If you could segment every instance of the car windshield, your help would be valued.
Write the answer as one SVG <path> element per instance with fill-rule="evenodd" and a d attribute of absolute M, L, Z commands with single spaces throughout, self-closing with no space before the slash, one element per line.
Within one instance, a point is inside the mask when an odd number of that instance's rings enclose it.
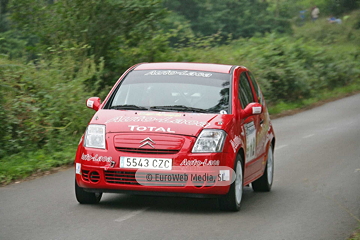
<path fill-rule="evenodd" d="M 141 110 L 164 111 L 193 112 L 206 113 L 229 113 L 229 93 L 231 74 L 208 72 L 177 70 L 142 70 L 140 71 L 131 71 L 123 80 L 110 99 L 105 108 L 109 109 L 126 110 Z"/>

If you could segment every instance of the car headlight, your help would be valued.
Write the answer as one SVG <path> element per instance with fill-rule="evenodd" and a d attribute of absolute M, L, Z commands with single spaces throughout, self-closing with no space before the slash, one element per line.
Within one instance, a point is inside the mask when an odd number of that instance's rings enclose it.
<path fill-rule="evenodd" d="M 196 141 L 192 151 L 194 153 L 215 152 L 221 152 L 223 148 L 224 141 L 226 136 L 226 134 L 223 130 L 209 129 L 204 129 L 200 134 L 197 140 Z"/>
<path fill-rule="evenodd" d="M 100 125 L 90 124 L 92 125 L 88 125 L 85 135 L 84 143 L 84 147 L 105 149 L 105 125 Z"/>

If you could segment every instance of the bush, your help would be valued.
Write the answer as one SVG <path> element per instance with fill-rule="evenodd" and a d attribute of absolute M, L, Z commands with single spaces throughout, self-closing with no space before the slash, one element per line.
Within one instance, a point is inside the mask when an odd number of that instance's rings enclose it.
<path fill-rule="evenodd" d="M 0 33 L 0 54 L 6 55 L 9 59 L 18 59 L 23 57 L 26 56 L 26 41 L 19 39 L 16 37 L 16 33 L 11 31 L 6 32 Z"/>
<path fill-rule="evenodd" d="M 318 41 L 322 45 L 330 45 L 334 44 L 343 43 L 358 45 L 360 41 L 360 9 L 345 16 L 336 16 L 342 19 L 342 24 L 329 23 L 326 17 L 318 19 L 316 22 L 307 22 L 304 26 L 300 27 L 295 27 L 295 32 L 294 37 L 298 39 L 303 39 L 306 41 Z"/>
<path fill-rule="evenodd" d="M 258 39 L 254 38 L 245 43 L 244 49 L 241 53 L 241 57 L 250 59 L 249 67 L 257 71 L 258 78 L 265 82 L 263 85 L 267 87 L 264 90 L 266 97 L 271 101 L 275 103 L 280 101 L 296 102 L 315 95 L 320 91 L 350 84 L 359 77 L 360 65 L 356 58 L 356 54 L 350 55 L 347 49 L 343 49 L 339 51 L 328 51 L 328 47 L 313 41 L 304 41 L 304 39 L 299 39 L 295 40 L 291 38 L 281 37 L 272 34 L 264 38 Z"/>
<path fill-rule="evenodd" d="M 101 65 L 96 65 L 93 59 L 89 58 L 85 58 L 80 65 L 72 56 L 73 51 L 61 54 L 57 54 L 46 61 L 40 60 L 36 64 L 32 63 L 25 65 L 7 61 L 3 59 L 0 60 L 0 78 L 3 80 L 0 86 L 1 106 L 1 114 L 6 115 L 6 118 L 1 118 L 1 127 L 2 133 L 0 139 L 0 143 L 3 149 L 0 153 L 0 158 L 6 154 L 12 154 L 24 151 L 45 148 L 51 151 L 56 151 L 62 149 L 70 144 L 69 139 L 74 142 L 74 137 L 80 135 L 84 129 L 89 118 L 92 113 L 84 107 L 85 99 L 93 95 L 93 90 L 86 89 L 84 82 L 97 76 L 101 70 Z"/>
<path fill-rule="evenodd" d="M 359 50 L 355 51 L 352 49 L 342 48 L 332 51 L 328 51 L 334 47 L 329 47 L 312 40 L 312 41 L 301 38 L 296 39 L 275 34 L 269 34 L 264 37 L 257 37 L 232 41 L 229 45 L 212 48 L 200 49 L 197 47 L 191 47 L 184 48 L 173 55 L 181 55 L 184 59 L 197 62 L 209 62 L 240 65 L 247 66 L 255 75 L 261 86 L 268 103 L 275 104 L 282 102 L 290 103 L 300 102 L 315 95 L 320 91 L 329 90 L 353 83 L 355 79 L 359 78 L 360 66 L 358 59 L 360 52 Z"/>

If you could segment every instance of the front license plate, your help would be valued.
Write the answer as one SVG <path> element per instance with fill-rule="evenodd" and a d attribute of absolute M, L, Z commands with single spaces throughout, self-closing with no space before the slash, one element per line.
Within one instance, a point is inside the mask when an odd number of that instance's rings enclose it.
<path fill-rule="evenodd" d="M 120 156 L 120 168 L 126 168 L 145 169 L 166 170 L 171 170 L 172 168 L 172 159 L 160 158 L 149 158 L 141 157 L 143 158 L 135 157 L 126 157 L 122 156 L 121 158 Z"/>

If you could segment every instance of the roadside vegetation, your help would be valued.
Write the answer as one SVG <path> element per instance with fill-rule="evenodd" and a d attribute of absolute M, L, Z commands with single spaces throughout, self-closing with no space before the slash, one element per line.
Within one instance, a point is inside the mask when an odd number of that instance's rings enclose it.
<path fill-rule="evenodd" d="M 340 0 L 336 1 L 318 0 L 287 1 L 283 0 L 254 1 L 242 0 L 208 0 L 205 5 L 202 0 L 108 0 L 104 1 L 88 0 L 37 1 L 33 0 L 7 0 L 1 2 L 0 17 L 0 185 L 2 185 L 72 163 L 78 142 L 93 112 L 85 106 L 86 99 L 92 96 L 104 97 L 116 80 L 128 67 L 139 62 L 172 61 L 206 62 L 243 65 L 251 69 L 262 87 L 270 111 L 273 115 L 311 106 L 320 102 L 360 92 L 360 1 Z M 310 19 L 309 10 L 314 2 L 321 8 L 321 17 L 313 23 Z M 332 13 L 343 19 L 342 24 L 331 24 L 325 19 Z M 299 24 L 298 10 L 308 9 L 306 19 Z"/>
<path fill-rule="evenodd" d="M 360 240 L 360 226 L 349 238 L 348 240 Z"/>

